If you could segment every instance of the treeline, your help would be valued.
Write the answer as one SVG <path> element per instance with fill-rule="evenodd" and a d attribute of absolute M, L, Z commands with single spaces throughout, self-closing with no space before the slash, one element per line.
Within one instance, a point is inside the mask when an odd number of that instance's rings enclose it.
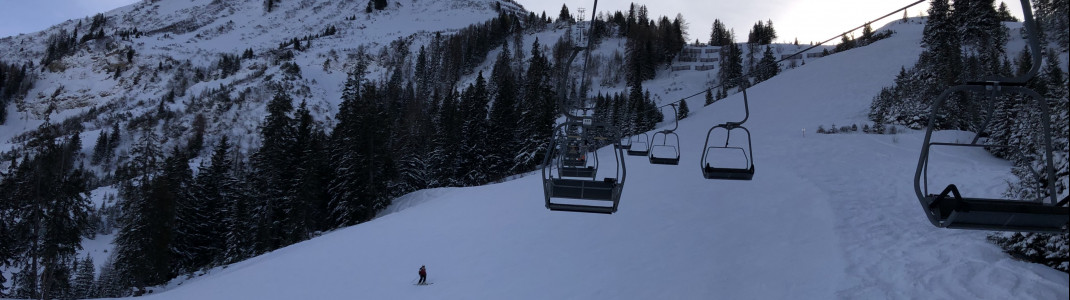
<path fill-rule="evenodd" d="M 496 62 L 489 81 L 480 73 L 475 82 L 457 92 L 421 86 L 419 78 L 405 79 L 400 73 L 422 74 L 416 70 L 395 69 L 388 80 L 379 83 L 366 78 L 367 56 L 361 54 L 345 85 L 336 125 L 329 135 L 312 117 L 303 102 L 295 110 L 288 92 L 280 86 L 267 107 L 268 115 L 260 129 L 261 147 L 246 160 L 235 157 L 236 149 L 223 139 L 194 177 L 187 166 L 190 157 L 181 145 L 171 149 L 159 149 L 154 130 L 145 130 L 135 146 L 127 170 L 147 170 L 124 182 L 120 190 L 123 201 L 114 267 L 121 286 L 136 289 L 160 284 L 176 276 L 242 260 L 310 238 L 320 232 L 369 220 L 395 197 L 427 187 L 480 185 L 514 174 L 535 169 L 545 150 L 556 109 L 551 87 L 551 67 L 535 42 L 527 70 L 512 71 L 514 61 L 506 45 Z M 426 51 L 419 52 L 415 67 L 430 68 Z"/>
<path fill-rule="evenodd" d="M 525 24 L 513 15 L 503 14 L 487 23 L 472 25 L 451 36 L 438 35 L 415 54 L 409 53 L 407 42 L 398 42 L 380 61 L 389 76 L 380 80 L 366 77 L 372 56 L 363 52 L 354 55 L 356 63 L 347 76 L 334 128 L 325 128 L 322 121 L 315 120 L 303 100 L 295 109 L 293 97 L 302 93 L 286 83 L 271 84 L 266 117 L 258 132 L 260 147 L 251 153 L 238 148 L 227 136 L 206 143 L 203 115 L 182 135 L 173 135 L 166 124 L 177 116 L 165 106 L 186 93 L 180 84 L 160 100 L 157 110 L 127 121 L 127 137 L 134 141 L 128 156 L 112 158 L 123 139 L 117 122 L 111 130 L 102 130 L 92 155 L 84 157 L 76 134 L 65 140 L 38 132 L 32 144 L 68 150 L 56 152 L 37 146 L 11 162 L 10 169 L 0 174 L 4 190 L 18 189 L 20 194 L 44 191 L 23 183 L 39 177 L 36 165 L 57 162 L 71 164 L 51 173 L 49 181 L 39 181 L 68 194 L 18 198 L 49 205 L 65 203 L 63 216 L 46 213 L 41 218 L 71 217 L 60 222 L 32 222 L 38 226 L 62 225 L 75 234 L 62 241 L 29 239 L 24 230 L 33 219 L 15 216 L 44 210 L 25 210 L 25 205 L 0 206 L 0 264 L 22 270 L 0 295 L 29 298 L 117 297 L 144 293 L 147 287 L 163 284 L 173 278 L 233 263 L 308 239 L 326 231 L 368 221 L 397 197 L 422 188 L 482 185 L 536 169 L 543 160 L 559 110 L 561 66 L 556 66 L 537 39 L 530 46 L 530 51 L 521 51 Z M 114 216 L 97 213 L 86 203 L 89 184 L 67 183 L 85 172 L 73 166 L 85 160 L 98 165 L 120 164 L 105 178 L 119 187 L 116 248 L 99 275 L 85 260 L 74 257 L 81 236 L 98 231 L 85 229 Z M 599 116 L 613 118 L 618 126 L 646 131 L 663 118 L 641 86 L 640 76 L 634 76 L 630 94 L 599 97 L 593 100 L 606 109 Z M 233 74 L 251 54 L 248 50 L 240 56 L 224 54 L 215 65 L 221 77 Z M 221 86 L 212 96 L 190 97 L 190 108 L 214 109 L 211 102 L 224 100 L 233 89 Z M 501 48 L 488 77 L 480 71 L 472 83 L 462 83 L 462 76 L 482 63 L 494 48 Z M 189 164 L 206 147 L 212 148 L 209 159 L 203 159 L 194 173 Z M 638 31 L 664 27 L 646 21 L 632 30 Z M 535 17 L 533 26 L 544 26 L 547 19 Z M 196 74 L 215 72 L 196 68 Z M 57 229 L 37 229 L 55 233 L 64 232 Z M 78 182 L 102 182 L 93 178 Z"/>
<path fill-rule="evenodd" d="M 977 81 L 995 75 L 1007 77 L 1024 74 L 1032 67 L 1033 55 L 1044 55 L 1045 65 L 1028 86 L 1042 95 L 1050 112 L 1048 116 L 1041 115 L 1037 105 L 1023 95 L 1006 95 L 997 97 L 968 93 L 951 94 L 934 121 L 937 130 L 952 129 L 978 132 L 989 139 L 989 144 L 1013 145 L 1017 151 L 994 148 L 990 150 L 994 155 L 1010 160 L 1015 166 L 1012 172 L 1020 179 L 1008 188 L 1005 197 L 1020 199 L 1033 199 L 1046 197 L 1048 179 L 1045 172 L 1035 175 L 1030 169 L 1042 170 L 1043 156 L 1040 137 L 1042 129 L 1040 118 L 1049 118 L 1055 150 L 1056 193 L 1065 196 L 1070 175 L 1070 162 L 1067 138 L 1070 133 L 1068 118 L 1067 81 L 1056 49 L 1045 49 L 1046 54 L 1034 54 L 1026 47 L 1013 63 L 1006 56 L 1007 29 L 999 22 L 1007 20 L 1007 14 L 998 12 L 992 1 L 957 1 L 951 4 L 946 0 L 934 0 L 930 6 L 922 40 L 925 48 L 914 67 L 901 69 L 895 80 L 895 86 L 884 88 L 873 100 L 869 116 L 877 125 L 898 124 L 916 128 L 928 126 L 932 101 L 949 87 L 969 81 Z M 1017 234 L 997 234 L 990 237 L 1008 251 L 1064 271 L 1068 270 L 1067 234 Z M 1038 5 L 1036 15 L 1052 15 L 1044 6 Z M 983 119 L 993 116 L 990 126 L 982 128 Z"/>
<path fill-rule="evenodd" d="M 892 31 L 888 30 L 877 33 L 873 32 L 871 25 L 868 23 L 863 26 L 862 36 L 855 38 L 852 33 L 851 35 L 846 34 L 841 37 L 841 42 L 834 47 L 832 52 L 828 52 L 828 49 L 823 50 L 823 56 L 848 50 L 859 47 L 865 46 L 877 41 L 890 37 L 893 33 Z"/>
<path fill-rule="evenodd" d="M 0 296 L 22 298 L 47 299 L 80 297 L 71 293 L 71 278 L 75 275 L 73 267 L 81 262 L 76 256 L 76 251 L 81 248 L 82 236 L 92 234 L 87 186 L 92 175 L 79 165 L 81 142 L 77 133 L 66 137 L 59 136 L 57 128 L 45 122 L 36 138 L 30 141 L 26 151 L 11 160 L 7 170 L 0 171 L 0 213 L 0 268 L 19 270 L 13 274 L 10 284 L 4 284 L 9 280 L 0 273 L 0 287 L 11 286 L 10 292 L 0 289 Z"/>
<path fill-rule="evenodd" d="M 1004 193 L 1010 197 L 1017 199 L 1034 199 L 1047 197 L 1047 174 L 1043 172 L 1038 176 L 1032 170 L 1044 170 L 1043 142 L 1040 133 L 1043 129 L 1040 118 L 1049 118 L 1054 156 L 1055 177 L 1055 189 L 1060 201 L 1065 201 L 1070 180 L 1070 139 L 1070 104 L 1067 78 L 1060 64 L 1059 54 L 1053 49 L 1049 49 L 1040 75 L 1030 82 L 1029 87 L 1042 95 L 1050 113 L 1047 117 L 1039 113 L 1036 104 L 1022 96 L 997 99 L 994 124 L 988 132 L 993 144 L 1012 145 L 1025 151 L 998 151 L 1006 149 L 993 148 L 989 151 L 1014 163 L 1012 173 L 1019 179 Z M 1044 264 L 1064 272 L 1070 272 L 1070 250 L 1067 246 L 1069 240 L 1067 234 L 1002 233 L 989 236 L 1007 252 L 1034 262 Z M 1023 51 L 1019 61 L 1019 75 L 1030 68 L 1032 60 L 1028 51 Z"/>
<path fill-rule="evenodd" d="M 718 19 L 714 20 L 708 45 L 719 47 L 719 61 L 717 78 L 720 83 L 720 88 L 716 91 L 708 91 L 706 106 L 714 101 L 722 99 L 728 96 L 731 89 L 738 88 L 745 88 L 769 79 L 779 74 L 781 70 L 776 58 L 770 45 L 777 37 L 772 20 L 756 22 L 748 34 L 748 41 L 743 45 L 736 43 L 734 32 Z M 747 47 L 745 56 L 743 47 Z M 761 52 L 761 57 L 757 56 Z"/>
<path fill-rule="evenodd" d="M 618 93 L 604 95 L 600 94 L 593 99 L 597 102 L 593 117 L 596 121 L 611 125 L 610 128 L 619 128 L 622 138 L 655 129 L 656 124 L 664 120 L 664 115 L 652 100 L 649 91 L 644 92 L 634 87 L 628 94 Z M 681 101 L 681 107 L 676 117 L 683 119 L 688 113 L 685 102 Z M 610 143 L 615 141 L 606 141 Z"/>
<path fill-rule="evenodd" d="M 874 122 L 906 125 L 912 128 L 920 128 L 927 126 L 930 101 L 948 87 L 962 82 L 978 80 L 993 75 L 1014 75 L 1004 49 L 1007 39 L 1007 29 L 1000 23 L 992 0 L 980 1 L 958 1 L 953 8 L 946 0 L 934 0 L 928 12 L 928 20 L 924 29 L 922 41 L 925 48 L 914 67 L 903 69 L 897 77 L 895 86 L 883 89 L 873 100 L 870 117 Z M 937 116 L 935 123 L 938 129 L 976 130 L 970 125 L 980 123 L 983 96 L 959 94 L 948 99 L 946 112 L 955 112 Z"/>
<path fill-rule="evenodd" d="M 5 124 L 7 115 L 7 107 L 10 102 L 16 98 L 24 97 L 29 90 L 33 87 L 34 79 L 32 72 L 33 65 L 29 63 L 21 65 L 0 61 L 0 125 Z"/>
<path fill-rule="evenodd" d="M 626 57 L 627 69 L 626 74 L 630 87 L 636 81 L 653 79 L 656 74 L 657 67 L 668 65 L 679 54 L 686 44 L 683 37 L 685 33 L 683 27 L 686 23 L 681 14 L 671 20 L 667 17 L 651 18 L 645 5 L 637 5 L 632 3 L 627 14 L 617 10 L 606 21 L 611 27 L 600 25 L 603 21 L 597 18 L 592 22 L 593 34 L 596 38 L 602 36 L 602 31 L 615 27 L 617 36 L 627 38 L 627 50 Z"/>

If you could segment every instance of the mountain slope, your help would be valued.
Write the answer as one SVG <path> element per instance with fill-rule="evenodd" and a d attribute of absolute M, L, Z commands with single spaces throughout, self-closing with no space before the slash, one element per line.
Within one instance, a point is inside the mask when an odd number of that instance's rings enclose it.
<path fill-rule="evenodd" d="M 698 169 L 702 144 L 709 126 L 742 117 L 741 93 L 703 109 L 699 98 L 691 100 L 692 116 L 680 122 L 682 162 L 679 166 L 648 165 L 645 157 L 626 157 L 628 174 L 619 211 L 611 216 L 553 212 L 544 209 L 541 184 L 537 174 L 483 187 L 424 190 L 397 200 L 395 212 L 363 224 L 339 230 L 171 286 L 151 299 L 304 299 L 327 298 L 414 299 L 620 299 L 919 298 L 1064 299 L 1070 296 L 1068 275 L 1043 266 L 1013 260 L 985 240 L 985 232 L 944 230 L 932 227 L 924 217 L 913 194 L 911 182 L 922 135 L 914 130 L 897 135 L 812 135 L 818 125 L 864 123 L 870 99 L 883 86 L 890 84 L 901 66 L 912 64 L 918 55 L 921 24 L 893 24 L 898 34 L 875 44 L 841 53 L 783 73 L 748 90 L 752 116 L 746 125 L 754 135 L 756 177 L 750 182 L 704 180 Z M 996 174 L 1008 174 L 1009 164 L 980 151 L 936 153 L 945 162 L 932 177 L 966 174 L 960 186 L 980 188 L 982 193 L 998 193 L 1004 182 Z M 673 99 L 703 88 L 705 72 L 661 77 L 645 84 L 665 99 Z M 420 264 L 428 267 L 430 286 L 413 286 Z M 959 134 L 945 131 L 940 138 L 955 139 Z M 608 149 L 601 149 L 600 157 L 612 157 Z"/>
<path fill-rule="evenodd" d="M 101 14 L 108 19 L 103 27 L 106 37 L 86 41 L 73 53 L 45 67 L 24 99 L 15 102 L 8 111 L 8 122 L 0 125 L 0 152 L 22 146 L 11 138 L 36 128 L 47 119 L 54 123 L 77 117 L 85 141 L 90 141 L 117 121 L 134 128 L 132 119 L 147 118 L 161 107 L 177 114 L 160 132 L 175 141 L 189 128 L 196 114 L 208 116 L 208 145 L 225 135 L 249 137 L 238 141 L 243 152 L 259 146 L 255 133 L 264 115 L 264 106 L 274 93 L 273 84 L 279 84 L 295 98 L 295 104 L 305 99 L 314 117 L 330 127 L 340 101 L 342 84 L 358 55 L 363 52 L 371 61 L 369 79 L 386 79 L 387 58 L 379 52 L 398 39 L 411 42 L 412 52 L 432 39 L 436 33 L 449 33 L 498 16 L 498 5 L 504 12 L 523 12 L 523 8 L 510 1 L 472 0 L 417 0 L 395 1 L 385 10 L 365 14 L 365 1 L 280 1 L 269 14 L 260 0 L 230 1 L 194 0 L 190 1 L 144 1 Z M 48 48 L 46 43 L 51 36 L 77 33 L 77 40 L 84 36 L 92 21 L 88 18 L 67 21 L 40 32 L 0 38 L 0 60 L 19 65 L 30 62 L 38 67 Z M 221 55 L 240 55 L 248 48 L 254 56 L 243 60 L 233 75 L 219 73 Z M 293 63 L 301 68 L 295 74 L 287 73 L 285 63 Z M 288 43 L 299 38 L 306 49 L 298 51 Z M 175 102 L 161 103 L 172 91 L 177 93 Z M 337 34 L 319 36 L 332 26 Z M 128 145 L 135 135 L 127 133 L 123 144 Z M 119 32 L 132 32 L 140 33 L 122 37 Z"/>

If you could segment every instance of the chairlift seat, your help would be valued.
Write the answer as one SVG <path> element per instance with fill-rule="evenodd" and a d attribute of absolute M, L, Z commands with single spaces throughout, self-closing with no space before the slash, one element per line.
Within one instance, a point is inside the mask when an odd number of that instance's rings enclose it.
<path fill-rule="evenodd" d="M 594 177 L 596 173 L 596 169 L 593 167 L 563 167 L 559 169 L 561 177 L 579 177 L 590 178 Z"/>
<path fill-rule="evenodd" d="M 648 147 L 642 148 L 636 148 L 634 145 L 628 148 L 627 153 L 628 155 L 633 156 L 647 156 L 649 153 L 649 147 L 644 142 L 643 145 Z"/>
<path fill-rule="evenodd" d="M 1070 220 L 1070 208 L 1063 206 L 1048 205 L 1040 202 L 962 197 L 957 188 L 952 183 L 940 194 L 929 194 L 925 198 L 928 216 L 935 226 L 944 228 L 1008 231 L 1017 231 L 1063 233 L 1067 232 L 1066 226 Z"/>
<path fill-rule="evenodd" d="M 678 165 L 680 160 L 678 148 L 674 146 L 659 145 L 652 148 L 648 156 L 650 164 L 671 165 Z M 672 151 L 666 151 L 670 149 Z"/>
<path fill-rule="evenodd" d="M 669 158 L 663 158 L 651 156 L 649 157 L 649 161 L 651 164 L 672 165 L 678 165 L 680 160 L 679 157 Z"/>
<path fill-rule="evenodd" d="M 563 166 L 566 167 L 574 167 L 581 168 L 585 166 L 586 166 L 586 159 L 575 159 L 567 157 L 563 160 Z"/>
<path fill-rule="evenodd" d="M 617 182 L 615 178 L 607 178 L 603 180 L 550 179 L 546 182 L 547 198 L 546 207 L 553 211 L 563 211 L 610 214 L 614 213 L 619 202 L 622 186 Z M 611 204 L 610 206 L 590 205 L 551 202 L 549 198 L 558 198 L 601 201 L 605 201 Z"/>
<path fill-rule="evenodd" d="M 739 180 L 752 180 L 754 173 L 754 166 L 752 165 L 748 168 L 744 169 L 738 168 L 722 168 L 712 167 L 708 164 L 702 169 L 704 178 L 709 179 Z"/>
<path fill-rule="evenodd" d="M 652 145 L 649 148 L 649 161 L 651 164 L 672 165 L 678 165 L 680 160 L 679 143 L 679 136 L 672 130 L 664 130 L 656 133 L 652 136 L 651 141 Z M 659 134 L 661 137 L 661 143 L 656 143 L 658 140 Z"/>
<path fill-rule="evenodd" d="M 641 133 L 636 135 L 634 140 L 631 140 L 629 147 L 627 149 L 627 154 L 631 156 L 647 156 L 650 151 L 650 145 L 648 142 L 648 135 L 645 133 Z"/>
<path fill-rule="evenodd" d="M 546 206 L 552 211 L 564 211 L 573 212 L 592 213 L 611 214 L 615 212 L 616 208 L 612 206 L 600 206 L 580 205 L 572 204 L 552 203 Z"/>
<path fill-rule="evenodd" d="M 553 198 L 563 198 L 589 200 L 595 200 L 614 201 L 614 192 L 618 185 L 615 180 L 593 180 L 571 179 L 551 179 L 548 184 Z"/>

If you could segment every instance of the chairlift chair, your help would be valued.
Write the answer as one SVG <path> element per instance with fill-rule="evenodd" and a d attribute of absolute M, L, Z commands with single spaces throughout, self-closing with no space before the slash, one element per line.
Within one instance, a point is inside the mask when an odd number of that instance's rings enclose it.
<path fill-rule="evenodd" d="M 1066 199 L 1058 202 L 1055 187 L 1056 179 L 1048 104 L 1040 94 L 1026 87 L 1026 83 L 1038 73 L 1041 62 L 1039 55 L 1034 55 L 1031 70 L 1015 78 L 996 78 L 981 82 L 971 82 L 951 87 L 943 92 L 933 103 L 914 179 L 915 193 L 927 217 L 934 226 L 942 228 L 1059 233 L 1067 233 L 1070 214 Z M 932 142 L 931 138 L 935 127 L 935 121 L 944 107 L 944 103 L 950 95 L 960 92 L 979 92 L 991 97 L 1009 94 L 1025 95 L 1037 108 L 1040 113 L 1042 152 L 1042 170 L 1029 169 L 1037 180 L 1036 195 L 1043 195 L 1035 199 L 999 199 L 964 197 L 956 185 L 950 184 L 938 194 L 928 193 L 928 168 L 930 160 L 930 149 L 934 146 L 957 147 L 1000 147 L 1014 149 L 1011 145 L 991 145 L 978 142 L 993 117 L 991 107 L 984 122 L 971 142 Z M 1021 0 L 1029 47 L 1032 53 L 1041 53 L 1037 29 L 1028 0 Z"/>
<path fill-rule="evenodd" d="M 562 156 L 562 165 L 566 167 L 586 167 L 586 159 L 585 152 L 580 149 L 581 141 L 578 137 L 568 136 L 564 145 L 566 148 Z"/>
<path fill-rule="evenodd" d="M 630 150 L 632 144 L 631 141 L 630 137 L 624 137 L 620 139 L 619 143 L 616 143 L 615 146 L 621 149 L 628 150 Z"/>
<path fill-rule="evenodd" d="M 707 134 L 702 156 L 700 160 L 700 167 L 704 178 L 709 179 L 738 180 L 752 180 L 755 170 L 753 162 L 752 144 L 750 131 L 746 128 L 742 126 L 749 118 L 749 102 L 745 86 L 741 88 L 743 94 L 745 113 L 745 117 L 740 122 L 728 122 L 711 127 Z M 708 159 L 714 151 L 720 152 L 720 149 L 730 150 L 737 150 L 741 152 L 745 161 L 744 167 L 727 167 L 718 165 L 720 162 L 712 162 Z M 730 146 L 731 136 L 731 131 L 739 129 L 746 134 L 747 141 L 746 148 L 739 146 Z M 710 144 L 710 138 L 715 130 L 719 128 L 726 130 L 726 137 L 723 145 L 717 144 Z"/>
<path fill-rule="evenodd" d="M 588 150 L 586 144 L 581 136 L 566 136 L 565 141 L 566 148 L 563 155 L 560 155 L 558 170 L 561 177 L 593 178 L 597 175 L 598 161 L 596 151 L 590 154 L 593 159 L 588 160 Z M 593 161 L 593 165 L 588 165 L 589 161 Z"/>
<path fill-rule="evenodd" d="M 929 220 L 934 226 L 943 228 L 1060 233 L 1067 231 L 1067 224 L 1070 220 L 1070 210 L 1065 203 L 1058 202 L 1055 190 L 1055 180 L 1050 125 L 1047 117 L 1049 113 L 1044 100 L 1038 93 L 1022 86 L 1009 86 L 999 82 L 974 82 L 949 88 L 934 102 L 914 180 L 915 192 Z M 971 142 L 934 142 L 930 139 L 935 128 L 934 120 L 941 111 L 946 98 L 959 91 L 972 91 L 985 92 L 993 96 L 1010 93 L 1018 93 L 1023 94 L 1039 107 L 1043 117 L 1039 118 L 1043 127 L 1044 156 L 1043 171 L 1031 170 L 1036 178 L 1046 182 L 1046 190 L 1039 186 L 1037 194 L 1049 196 L 1035 199 L 1000 199 L 964 197 L 955 184 L 950 184 L 938 194 L 930 193 L 928 187 L 928 170 L 931 149 L 935 146 L 946 147 L 1015 148 L 1009 145 L 997 145 L 978 143 L 986 123 Z"/>
<path fill-rule="evenodd" d="M 678 127 L 679 118 L 675 118 L 674 128 L 655 132 L 651 137 L 650 149 L 648 157 L 651 164 L 678 165 L 680 160 L 680 153 L 679 148 L 680 144 L 679 137 L 675 132 Z M 670 104 L 674 112 L 674 119 L 677 114 L 675 104 Z M 659 138 L 661 138 L 658 144 Z"/>
<path fill-rule="evenodd" d="M 649 141 L 649 135 L 645 133 L 641 133 L 634 135 L 631 139 L 630 147 L 627 150 L 627 154 L 631 156 L 647 156 L 650 149 L 648 139 Z"/>
<path fill-rule="evenodd" d="M 703 176 L 707 179 L 742 180 L 752 180 L 755 170 L 753 162 L 751 135 L 748 129 L 741 126 L 737 123 L 732 122 L 715 126 L 708 131 L 706 142 L 700 164 Z M 717 166 L 716 163 L 709 161 L 709 156 L 715 151 L 720 149 L 733 150 L 738 150 L 742 155 L 746 162 L 745 167 L 741 168 L 737 167 L 729 167 Z M 746 148 L 739 146 L 729 146 L 731 131 L 736 129 L 740 129 L 747 135 L 747 143 Z M 713 132 L 719 128 L 725 129 L 727 135 L 724 146 L 710 145 L 710 138 Z"/>
<path fill-rule="evenodd" d="M 554 139 L 555 144 L 548 148 L 542 172 L 544 185 L 544 191 L 546 207 L 553 211 L 565 211 L 609 214 L 616 212 L 619 202 L 626 176 L 626 171 L 623 158 L 623 149 L 616 147 L 612 148 L 617 167 L 615 177 L 610 177 L 599 180 L 593 176 L 568 176 L 559 170 L 558 175 L 555 177 L 550 169 L 550 159 L 555 156 L 560 139 Z M 596 165 L 598 160 L 597 155 L 592 155 Z M 614 136 L 612 140 L 619 140 Z"/>

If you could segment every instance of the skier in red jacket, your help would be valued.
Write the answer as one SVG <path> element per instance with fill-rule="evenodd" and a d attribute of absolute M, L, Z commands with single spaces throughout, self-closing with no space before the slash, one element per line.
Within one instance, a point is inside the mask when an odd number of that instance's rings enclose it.
<path fill-rule="evenodd" d="M 426 271 L 425 266 L 421 266 L 421 267 L 419 270 L 419 274 L 420 278 L 418 284 L 426 284 Z"/>

